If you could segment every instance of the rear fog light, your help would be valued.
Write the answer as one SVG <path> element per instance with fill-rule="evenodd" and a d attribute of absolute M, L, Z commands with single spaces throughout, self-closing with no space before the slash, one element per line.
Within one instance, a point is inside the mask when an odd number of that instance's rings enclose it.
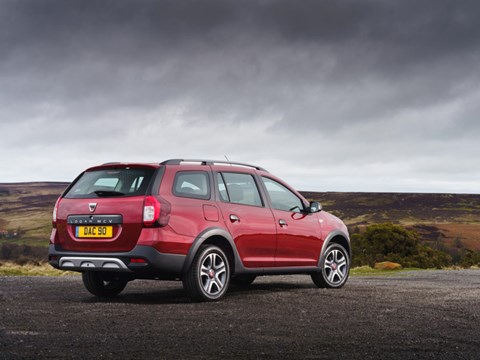
<path fill-rule="evenodd" d="M 141 258 L 131 258 L 130 261 L 130 263 L 141 264 L 146 264 L 148 263 L 145 259 Z"/>

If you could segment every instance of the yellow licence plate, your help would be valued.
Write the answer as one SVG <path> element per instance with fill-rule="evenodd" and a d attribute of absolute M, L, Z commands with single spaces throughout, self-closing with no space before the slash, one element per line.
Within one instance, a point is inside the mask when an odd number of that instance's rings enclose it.
<path fill-rule="evenodd" d="M 76 237 L 79 238 L 111 238 L 113 235 L 113 227 L 111 226 L 77 226 L 76 229 Z"/>

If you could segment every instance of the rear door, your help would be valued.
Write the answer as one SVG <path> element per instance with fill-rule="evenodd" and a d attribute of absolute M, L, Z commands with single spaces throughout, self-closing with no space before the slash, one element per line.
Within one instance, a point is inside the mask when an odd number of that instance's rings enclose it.
<path fill-rule="evenodd" d="M 57 231 L 59 243 L 63 250 L 93 252 L 123 252 L 130 251 L 136 244 L 143 226 L 143 206 L 146 192 L 156 169 L 152 167 L 130 166 L 110 166 L 103 168 L 99 167 L 88 170 L 77 179 L 60 201 L 57 214 Z"/>
<path fill-rule="evenodd" d="M 264 267 L 273 267 L 275 260 L 276 236 L 276 229 L 272 212 L 264 203 L 261 198 L 258 186 L 253 175 L 248 173 L 226 171 L 216 174 L 216 182 L 218 189 L 220 198 L 219 205 L 224 218 L 225 223 L 234 240 L 241 259 L 245 267 L 253 268 Z"/>

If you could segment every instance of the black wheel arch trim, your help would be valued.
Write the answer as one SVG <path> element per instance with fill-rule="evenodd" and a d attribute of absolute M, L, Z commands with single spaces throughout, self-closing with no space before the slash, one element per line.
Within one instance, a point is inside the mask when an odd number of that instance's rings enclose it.
<path fill-rule="evenodd" d="M 332 241 L 334 238 L 339 237 L 343 238 L 346 243 L 347 243 L 347 247 L 344 249 L 348 252 L 349 256 L 349 260 L 351 263 L 352 256 L 350 240 L 349 235 L 344 232 L 339 230 L 335 230 L 328 234 L 323 243 L 319 258 L 318 267 L 321 268 L 321 264 L 326 251 L 326 250 L 331 243 L 337 243 L 336 241 Z M 344 245 L 340 243 L 340 245 L 345 247 Z"/>
<path fill-rule="evenodd" d="M 204 230 L 195 238 L 185 259 L 183 270 L 183 274 L 188 270 L 192 263 L 195 255 L 199 249 L 201 245 L 210 239 L 214 237 L 222 237 L 228 242 L 232 249 L 233 257 L 234 264 L 231 264 L 233 268 L 231 271 L 232 274 L 242 270 L 244 267 L 239 255 L 234 241 L 230 233 L 223 228 L 217 227 L 213 227 Z"/>

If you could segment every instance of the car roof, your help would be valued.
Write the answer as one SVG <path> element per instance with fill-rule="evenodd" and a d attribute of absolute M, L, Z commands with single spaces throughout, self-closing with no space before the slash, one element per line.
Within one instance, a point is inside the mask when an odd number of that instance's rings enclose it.
<path fill-rule="evenodd" d="M 245 163 L 217 160 L 213 160 L 191 159 L 171 159 L 165 161 L 160 164 L 163 165 L 172 165 L 191 164 L 208 165 L 213 166 L 218 165 L 237 166 L 251 168 L 261 171 L 266 171 L 265 169 L 259 166 L 254 165 Z"/>
<path fill-rule="evenodd" d="M 194 165 L 205 166 L 233 167 L 249 169 L 256 170 L 264 172 L 269 172 L 263 168 L 259 166 L 243 163 L 226 161 L 216 160 L 187 159 L 170 159 L 159 163 L 148 163 L 126 162 L 110 162 L 88 168 L 87 171 L 98 170 L 96 169 L 113 168 L 140 167 L 145 167 L 158 168 L 162 166 L 179 165 L 185 165 L 196 166 Z"/>

